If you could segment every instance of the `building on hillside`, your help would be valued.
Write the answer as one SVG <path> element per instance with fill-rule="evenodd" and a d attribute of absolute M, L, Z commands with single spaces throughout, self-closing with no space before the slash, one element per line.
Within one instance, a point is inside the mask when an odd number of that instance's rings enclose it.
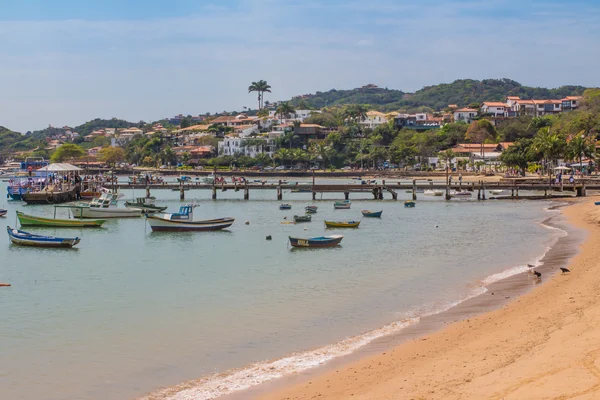
<path fill-rule="evenodd" d="M 366 128 L 375 129 L 375 128 L 388 122 L 388 118 L 386 114 L 378 111 L 371 110 L 366 113 L 365 117 L 361 119 L 358 123 L 363 129 Z"/>
<path fill-rule="evenodd" d="M 266 154 L 272 157 L 277 148 L 276 143 L 276 139 L 272 137 L 266 137 L 248 138 L 238 137 L 234 135 L 226 135 L 223 141 L 219 141 L 218 148 L 219 155 L 229 156 L 242 155 L 254 158 L 259 154 Z"/>
<path fill-rule="evenodd" d="M 179 161 L 186 152 L 193 158 L 210 158 L 213 154 L 214 148 L 211 146 L 198 146 L 189 145 L 185 146 L 173 147 L 173 150 Z"/>
<path fill-rule="evenodd" d="M 255 135 L 259 133 L 259 129 L 258 125 L 250 124 L 246 124 L 248 125 L 238 125 L 233 127 L 234 131 L 234 133 L 241 137 L 247 137 L 253 135 Z"/>
<path fill-rule="evenodd" d="M 295 112 L 287 117 L 279 115 L 275 110 L 269 110 L 269 117 L 276 123 L 288 123 L 296 121 L 303 123 L 306 119 L 310 118 L 313 114 L 322 112 L 319 110 L 295 110 Z"/>
<path fill-rule="evenodd" d="M 478 110 L 470 108 L 460 108 L 462 109 L 458 109 L 453 112 L 455 122 L 464 122 L 469 124 L 474 121 L 478 114 Z"/>
<path fill-rule="evenodd" d="M 508 117 L 508 111 L 510 110 L 510 106 L 508 104 L 500 102 L 483 102 L 480 109 L 481 113 L 484 114 L 489 115 L 493 117 Z"/>
<path fill-rule="evenodd" d="M 420 131 L 422 131 L 439 128 L 443 125 L 444 121 L 443 117 L 434 117 L 425 113 L 418 113 L 416 114 L 398 114 L 395 118 L 394 122 L 395 126 L 401 129 L 410 129 Z"/>
<path fill-rule="evenodd" d="M 473 164 L 482 161 L 488 164 L 497 164 L 499 157 L 506 149 L 514 144 L 513 142 L 502 142 L 497 144 L 489 143 L 480 144 L 476 143 L 460 143 L 452 148 L 455 154 L 455 158 L 462 161 L 469 162 Z"/>
<path fill-rule="evenodd" d="M 582 97 L 583 96 L 567 96 L 561 100 L 562 104 L 561 108 L 562 108 L 563 111 L 570 111 L 578 108 L 580 104 Z"/>
<path fill-rule="evenodd" d="M 295 134 L 301 137 L 306 147 L 310 141 L 318 140 L 322 140 L 326 138 L 329 133 L 331 133 L 331 130 L 319 125 L 315 124 L 300 124 L 300 126 L 293 129 Z"/>
<path fill-rule="evenodd" d="M 514 117 L 512 116 L 527 115 L 537 117 L 556 114 L 566 111 L 570 111 L 579 107 L 581 96 L 569 96 L 559 100 L 558 99 L 542 100 L 526 100 L 522 99 L 517 96 L 509 96 L 506 100 L 507 104 L 510 108 L 507 116 Z"/>
<path fill-rule="evenodd" d="M 211 125 L 205 124 L 199 124 L 197 125 L 193 125 L 186 128 L 182 128 L 177 130 L 177 133 L 180 134 L 194 133 L 201 132 L 207 132 L 210 126 Z"/>

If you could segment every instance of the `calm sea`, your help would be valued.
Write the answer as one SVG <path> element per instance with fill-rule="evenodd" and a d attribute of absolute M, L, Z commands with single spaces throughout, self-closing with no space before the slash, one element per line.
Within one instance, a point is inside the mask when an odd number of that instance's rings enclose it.
<path fill-rule="evenodd" d="M 0 290 L 0 397 L 7 399 L 131 399 L 159 388 L 237 368 L 248 367 L 205 380 L 193 393 L 196 399 L 208 398 L 294 371 L 299 371 L 353 350 L 386 333 L 395 331 L 425 314 L 437 312 L 485 290 L 484 283 L 525 270 L 525 264 L 537 261 L 561 232 L 545 228 L 539 223 L 555 213 L 546 211 L 547 202 L 446 201 L 421 195 L 415 209 L 405 209 L 401 201 L 371 201 L 368 194 L 352 196 L 352 210 L 333 210 L 331 195 L 312 203 L 309 193 L 284 193 L 284 201 L 292 203 L 292 211 L 279 211 L 274 191 L 251 192 L 251 201 L 242 201 L 242 192 L 219 192 L 217 201 L 210 200 L 210 191 L 191 190 L 185 196 L 199 204 L 195 218 L 236 217 L 236 222 L 228 231 L 209 233 L 152 233 L 143 219 L 109 220 L 101 230 L 29 229 L 37 233 L 83 237 L 79 247 L 72 250 L 22 248 L 10 244 L 6 236 L 0 240 L 0 281 L 14 285 Z M 327 233 L 344 234 L 341 248 L 292 251 L 288 246 L 287 235 L 318 236 Z M 2 200 L 0 207 L 11 210 L 0 226 L 15 225 L 15 209 L 36 215 L 53 215 L 53 206 L 27 206 Z M 311 224 L 281 225 L 283 218 L 302 213 L 308 203 L 320 206 Z M 322 220 L 361 219 L 359 230 L 325 230 Z M 179 208 L 178 192 L 153 190 L 153 194 L 173 212 Z M 384 210 L 382 219 L 362 219 L 361 209 Z M 132 191 L 124 191 L 126 198 L 132 198 Z M 0 188 L 4 198 L 5 182 Z"/>

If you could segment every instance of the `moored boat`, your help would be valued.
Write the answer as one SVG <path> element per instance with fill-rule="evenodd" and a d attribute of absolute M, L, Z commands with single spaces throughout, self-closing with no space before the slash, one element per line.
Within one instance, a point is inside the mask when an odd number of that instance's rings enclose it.
<path fill-rule="evenodd" d="M 139 209 L 146 213 L 163 212 L 169 207 L 165 206 L 158 206 L 154 204 L 156 197 L 138 197 L 135 202 L 126 201 L 125 204 L 126 207 L 132 209 Z"/>
<path fill-rule="evenodd" d="M 326 221 L 328 220 L 324 221 L 326 227 L 329 228 L 357 228 L 360 224 L 361 221 Z"/>
<path fill-rule="evenodd" d="M 33 234 L 15 229 L 13 229 L 7 226 L 7 231 L 10 241 L 14 244 L 26 246 L 37 247 L 69 248 L 70 248 L 76 245 L 80 242 L 80 238 L 77 237 L 73 238 L 63 238 L 51 236 L 46 236 Z"/>
<path fill-rule="evenodd" d="M 504 191 L 505 190 L 497 189 L 493 189 L 489 191 L 491 192 L 490 193 L 494 195 L 498 195 L 503 193 Z"/>
<path fill-rule="evenodd" d="M 312 214 L 317 213 L 318 208 L 319 207 L 310 205 L 305 207 L 305 212 L 309 214 Z"/>
<path fill-rule="evenodd" d="M 435 189 L 433 190 L 426 190 L 424 191 L 424 195 L 433 196 L 441 196 L 443 195 L 443 191 L 441 190 Z"/>
<path fill-rule="evenodd" d="M 117 201 L 120 196 L 116 193 L 103 193 L 99 198 L 95 198 L 89 203 L 76 203 L 69 206 L 74 217 L 77 218 L 91 218 L 95 219 L 100 218 L 125 218 L 140 217 L 142 213 L 141 209 L 123 208 L 117 207 Z"/>
<path fill-rule="evenodd" d="M 342 201 L 336 201 L 334 204 L 334 209 L 349 209 L 351 208 L 351 204 L 350 200 L 346 200 Z"/>
<path fill-rule="evenodd" d="M 453 197 L 464 197 L 462 198 L 471 197 L 472 195 L 472 193 L 467 191 L 455 191 L 450 194 Z"/>
<path fill-rule="evenodd" d="M 150 226 L 153 231 L 210 231 L 221 230 L 229 227 L 234 223 L 234 218 L 222 218 L 207 220 L 202 220 L 194 221 L 193 216 L 193 210 L 194 206 L 190 205 L 181 206 L 178 213 L 163 213 L 155 215 L 148 215 L 147 220 Z"/>
<path fill-rule="evenodd" d="M 0 217 L 2 217 L 6 215 L 8 211 L 4 209 L 0 209 Z"/>
<path fill-rule="evenodd" d="M 291 246 L 297 248 L 316 248 L 335 247 L 339 245 L 343 238 L 343 235 L 332 235 L 330 236 L 325 236 L 309 238 L 303 238 L 289 237 L 289 241 Z"/>
<path fill-rule="evenodd" d="M 96 227 L 101 227 L 105 221 L 100 219 L 92 220 L 66 219 L 47 218 L 29 215 L 23 213 L 19 211 L 16 211 L 17 217 L 21 226 L 54 227 L 61 227 L 66 228 L 71 227 L 75 228 Z"/>
<path fill-rule="evenodd" d="M 295 223 L 304 222 L 311 222 L 311 215 L 304 215 L 302 216 L 294 215 L 293 219 Z"/>
<path fill-rule="evenodd" d="M 381 216 L 383 211 L 378 211 L 362 210 L 361 212 L 364 217 L 376 218 L 380 218 Z"/>
<path fill-rule="evenodd" d="M 416 203 L 413 201 L 412 201 L 409 200 L 404 202 L 404 207 L 408 208 L 412 208 L 415 207 Z"/>
<path fill-rule="evenodd" d="M 292 208 L 291 204 L 287 204 L 288 203 L 284 204 L 281 204 L 279 207 L 280 210 L 290 210 Z"/>

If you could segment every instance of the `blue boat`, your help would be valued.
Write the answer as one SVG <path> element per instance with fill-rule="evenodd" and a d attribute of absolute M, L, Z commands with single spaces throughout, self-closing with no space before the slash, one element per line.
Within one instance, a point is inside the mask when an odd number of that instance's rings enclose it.
<path fill-rule="evenodd" d="M 11 228 L 7 226 L 7 231 L 9 238 L 13 244 L 36 247 L 68 248 L 70 248 L 76 245 L 80 242 L 80 238 L 77 237 L 73 238 L 64 238 L 49 236 L 37 235 Z"/>
<path fill-rule="evenodd" d="M 3 209 L 0 209 L 0 217 L 2 217 L 6 215 L 7 214 L 7 210 Z"/>
<path fill-rule="evenodd" d="M 362 210 L 361 212 L 364 217 L 376 218 L 380 218 L 382 214 L 383 211 L 379 211 L 375 212 L 367 210 Z"/>
<path fill-rule="evenodd" d="M 301 238 L 289 237 L 289 240 L 292 247 L 301 248 L 316 248 L 335 247 L 339 245 L 343 238 L 343 235 L 333 235 L 331 236 L 327 236 L 308 238 Z"/>
<path fill-rule="evenodd" d="M 279 207 L 280 210 L 291 210 L 292 207 L 291 204 L 281 204 Z"/>
<path fill-rule="evenodd" d="M 414 208 L 415 206 L 415 202 L 413 201 L 408 200 L 404 202 L 404 207 L 409 208 Z"/>
<path fill-rule="evenodd" d="M 598 206 L 599 204 L 600 206 L 600 201 L 598 202 L 593 203 Z"/>

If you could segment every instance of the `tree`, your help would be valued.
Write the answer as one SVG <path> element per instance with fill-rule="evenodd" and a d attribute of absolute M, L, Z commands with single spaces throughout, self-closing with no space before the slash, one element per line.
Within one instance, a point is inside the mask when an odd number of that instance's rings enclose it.
<path fill-rule="evenodd" d="M 566 155 L 572 160 L 579 159 L 579 165 L 582 166 L 582 158 L 586 157 L 590 158 L 595 156 L 596 150 L 596 141 L 593 137 L 586 135 L 584 131 L 581 131 L 575 135 L 574 135 L 567 140 Z"/>
<path fill-rule="evenodd" d="M 263 107 L 264 93 L 267 92 L 271 93 L 271 86 L 264 80 L 260 80 L 256 82 L 252 82 L 250 86 L 248 88 L 248 93 L 255 92 L 259 93 L 258 94 L 258 110 L 262 109 Z"/>
<path fill-rule="evenodd" d="M 103 162 L 109 165 L 115 165 L 125 160 L 126 156 L 125 151 L 120 147 L 106 147 L 101 149 L 98 153 L 98 159 Z"/>
<path fill-rule="evenodd" d="M 289 119 L 291 114 L 295 114 L 295 110 L 293 106 L 288 102 L 283 102 L 276 108 L 276 113 L 279 114 L 280 118 L 281 119 L 285 118 L 284 117 Z"/>
<path fill-rule="evenodd" d="M 486 140 L 493 140 L 496 138 L 497 134 L 495 127 L 486 119 L 482 119 L 477 121 L 472 122 L 468 128 L 466 134 L 466 139 L 470 140 L 475 143 L 479 143 L 481 146 L 481 156 L 484 156 L 484 149 L 483 145 Z"/>
<path fill-rule="evenodd" d="M 78 145 L 69 143 L 65 143 L 56 149 L 54 153 L 52 154 L 51 159 L 52 162 L 62 162 L 69 159 L 81 157 L 85 155 L 86 153 L 83 148 Z"/>
<path fill-rule="evenodd" d="M 455 157 L 455 153 L 452 149 L 448 149 L 444 151 L 443 151 L 438 154 L 438 158 L 442 161 L 443 161 L 447 170 L 451 165 L 452 163 L 452 159 L 453 161 Z"/>
<path fill-rule="evenodd" d="M 523 138 L 518 140 L 511 146 L 504 150 L 500 156 L 499 160 L 509 167 L 516 167 L 524 177 L 529 163 L 535 159 L 532 148 L 533 139 Z"/>
<path fill-rule="evenodd" d="M 191 126 L 191 122 L 189 118 L 186 117 L 181 121 L 180 126 L 181 129 L 187 128 Z"/>
<path fill-rule="evenodd" d="M 563 153 L 566 146 L 566 143 L 564 138 L 558 134 L 550 131 L 550 128 L 546 127 L 541 129 L 533 140 L 533 144 L 532 146 L 533 150 L 541 154 L 544 159 L 545 167 L 548 173 L 549 179 L 551 182 L 551 163 L 559 158 Z"/>
<path fill-rule="evenodd" d="M 271 164 L 272 162 L 272 160 L 270 156 L 266 153 L 260 153 L 255 156 L 256 164 L 256 165 L 265 166 L 267 166 Z"/>
<path fill-rule="evenodd" d="M 345 119 L 349 120 L 356 123 L 365 119 L 367 111 L 366 107 L 360 104 L 352 104 L 347 106 L 344 110 L 344 115 Z"/>

